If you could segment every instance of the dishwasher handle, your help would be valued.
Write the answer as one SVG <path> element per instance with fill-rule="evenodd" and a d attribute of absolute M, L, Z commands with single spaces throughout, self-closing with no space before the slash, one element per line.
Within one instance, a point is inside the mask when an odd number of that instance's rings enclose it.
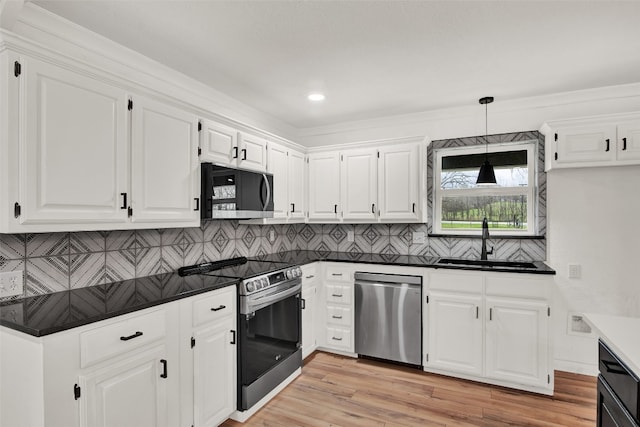
<path fill-rule="evenodd" d="M 422 286 L 422 276 L 415 276 L 392 274 L 370 273 L 360 272 L 356 272 L 354 276 L 356 284 L 370 284 L 391 285 L 389 286 L 406 284 L 410 286 Z"/>

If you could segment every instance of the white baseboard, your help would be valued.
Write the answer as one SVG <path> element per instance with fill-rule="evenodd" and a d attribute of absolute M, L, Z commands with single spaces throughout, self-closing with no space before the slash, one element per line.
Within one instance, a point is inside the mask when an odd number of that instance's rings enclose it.
<path fill-rule="evenodd" d="M 596 376 L 598 375 L 598 368 L 597 364 L 589 364 L 571 361 L 564 360 L 560 360 L 556 359 L 554 362 L 554 369 L 559 371 L 563 371 L 572 373 L 585 375 Z"/>

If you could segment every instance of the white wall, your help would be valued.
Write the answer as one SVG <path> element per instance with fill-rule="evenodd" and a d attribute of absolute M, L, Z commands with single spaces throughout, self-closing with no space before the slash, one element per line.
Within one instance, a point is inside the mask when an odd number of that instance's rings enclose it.
<path fill-rule="evenodd" d="M 595 312 L 640 317 L 640 166 L 589 168 L 551 170 L 547 177 L 547 219 L 548 263 L 557 271 L 555 355 L 558 364 L 574 371 L 582 370 L 595 372 L 596 350 L 595 337 L 583 337 L 567 334 L 567 312 Z M 568 279 L 568 264 L 580 264 L 582 277 Z"/>

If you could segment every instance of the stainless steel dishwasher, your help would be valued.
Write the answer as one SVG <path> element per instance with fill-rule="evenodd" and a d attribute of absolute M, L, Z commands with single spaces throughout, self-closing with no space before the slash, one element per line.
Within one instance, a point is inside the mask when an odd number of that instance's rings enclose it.
<path fill-rule="evenodd" d="M 422 365 L 422 317 L 421 290 L 422 278 L 418 276 L 355 272 L 355 352 L 360 355 L 417 365 Z"/>

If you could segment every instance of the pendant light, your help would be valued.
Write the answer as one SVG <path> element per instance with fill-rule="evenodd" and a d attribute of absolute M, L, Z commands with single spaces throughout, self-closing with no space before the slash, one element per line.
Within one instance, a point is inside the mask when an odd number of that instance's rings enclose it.
<path fill-rule="evenodd" d="M 488 116 L 487 105 L 495 100 L 493 97 L 484 97 L 479 99 L 479 103 L 485 105 L 485 144 L 486 148 L 485 155 L 485 162 L 481 165 L 476 183 L 478 185 L 496 185 L 497 183 L 495 176 L 494 169 L 490 163 L 488 159 Z"/>

